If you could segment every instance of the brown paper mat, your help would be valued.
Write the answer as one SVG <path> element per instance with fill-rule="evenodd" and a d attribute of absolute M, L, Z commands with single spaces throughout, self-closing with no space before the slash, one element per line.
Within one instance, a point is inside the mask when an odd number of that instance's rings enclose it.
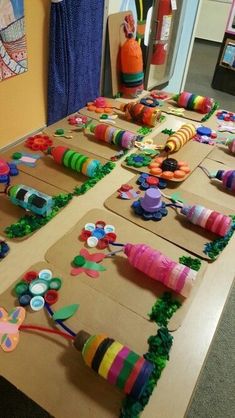
<path fill-rule="evenodd" d="M 11 203 L 9 199 L 6 195 L 0 194 L 0 230 L 1 234 L 4 234 L 4 229 L 14 223 L 18 221 L 20 217 L 25 216 L 26 212 L 24 209 Z M 64 192 L 62 190 L 55 187 L 47 183 L 43 182 L 36 178 L 22 172 L 20 172 L 18 176 L 11 177 L 11 185 L 20 184 L 26 185 L 36 189 L 41 192 L 47 194 L 51 196 L 57 195 Z M 24 238 L 26 238 L 31 235 L 29 235 Z"/>
<path fill-rule="evenodd" d="M 68 146 L 74 148 L 74 149 L 78 147 L 84 151 L 82 152 L 91 152 L 97 156 L 102 157 L 109 160 L 121 149 L 113 145 L 108 144 L 102 141 L 95 140 L 94 135 L 92 134 L 84 134 L 83 131 L 76 130 L 76 128 L 68 124 L 67 118 L 65 118 L 60 121 L 48 127 L 44 130 L 47 134 L 52 136 L 56 130 L 60 128 L 64 129 L 67 135 L 70 135 L 74 138 L 70 139 L 60 138 Z M 92 124 L 96 125 L 101 122 L 91 118 Z M 107 124 L 116 127 L 116 124 L 109 124 L 107 121 Z M 72 133 L 67 133 L 70 129 Z M 105 119 L 102 123 L 106 123 Z"/>
<path fill-rule="evenodd" d="M 115 119 L 115 123 L 116 122 L 114 126 L 116 126 L 124 130 L 128 130 L 132 132 L 138 133 L 142 126 L 130 121 L 125 120 L 124 112 L 122 112 L 118 109 L 120 108 L 121 102 L 118 101 L 114 99 L 111 99 L 107 98 L 107 101 L 113 105 L 116 108 L 114 109 L 115 113 L 119 116 Z M 100 117 L 101 114 L 91 111 L 87 110 L 87 108 L 85 107 L 78 111 L 80 113 L 87 116 L 91 118 L 93 118 L 99 121 Z M 159 122 L 151 129 L 154 129 L 160 126 L 161 122 Z M 161 121 L 165 123 L 165 119 Z M 162 110 L 162 106 L 160 109 Z"/>
<path fill-rule="evenodd" d="M 174 114 L 174 116 L 179 116 L 183 118 L 198 122 L 202 122 L 204 117 L 206 116 L 206 114 L 202 114 L 195 111 L 184 109 L 183 113 L 178 115 L 171 112 L 169 108 L 171 107 L 177 109 L 179 109 L 180 108 L 174 100 L 168 99 L 170 100 L 166 100 L 161 108 L 162 112 L 169 114 Z"/>
<path fill-rule="evenodd" d="M 234 168 L 235 164 L 235 157 L 228 149 L 228 147 L 221 144 L 219 144 L 213 148 L 208 158 L 210 158 L 210 159 L 221 163 L 226 165 L 231 168 Z"/>
<path fill-rule="evenodd" d="M 234 214 L 235 202 L 235 198 L 233 194 L 223 187 L 222 182 L 216 179 L 209 179 L 199 166 L 192 174 L 191 177 L 184 182 L 184 190 L 192 191 L 202 197 L 206 199 L 208 197 L 213 204 L 222 203 L 224 207 L 230 209 L 230 214 Z M 211 173 L 215 173 L 219 170 L 229 170 L 230 167 L 220 163 L 207 158 L 200 165 L 204 167 Z M 210 206 L 213 208 L 213 205 Z"/>
<path fill-rule="evenodd" d="M 35 169 L 24 165 L 19 165 L 19 170 L 45 182 L 49 184 L 59 188 L 67 192 L 72 192 L 75 187 L 81 185 L 89 179 L 85 176 L 61 165 L 59 165 L 53 161 L 52 157 L 42 155 L 42 158 L 37 161 Z M 32 153 L 31 151 L 22 144 L 19 144 L 7 150 L 6 152 L 2 153 L 3 158 L 10 159 L 13 153 L 22 151 Z M 68 143 L 61 140 L 62 139 L 55 138 L 53 141 L 54 146 L 59 145 L 67 146 L 72 149 Z M 76 151 L 85 155 L 91 158 L 97 159 L 97 156 L 88 152 L 76 147 Z M 103 165 L 107 162 L 102 158 L 98 158 Z"/>
<path fill-rule="evenodd" d="M 70 281 L 81 281 L 90 287 L 106 295 L 132 311 L 147 319 L 149 313 L 157 298 L 169 289 L 160 283 L 150 279 L 129 264 L 126 256 L 121 253 L 112 258 L 103 259 L 102 264 L 108 269 L 100 274 L 99 278 L 93 279 L 83 273 L 75 277 L 70 275 L 71 263 L 74 257 L 79 254 L 81 248 L 84 248 L 84 243 L 78 239 L 82 229 L 86 223 L 94 223 L 101 219 L 107 224 L 111 224 L 115 226 L 117 235 L 117 242 L 145 243 L 162 252 L 178 262 L 180 256 L 185 255 L 189 255 L 188 253 L 157 236 L 132 224 L 124 219 L 109 212 L 95 208 L 79 221 L 73 229 L 48 250 L 46 254 L 46 260 L 59 268 Z M 174 293 L 174 297 L 182 302 L 182 306 L 174 315 L 170 321 L 169 326 L 171 330 L 177 329 L 183 321 L 200 284 L 205 268 L 205 264 L 199 272 L 190 296 L 187 300 L 179 295 Z M 103 252 L 103 250 L 93 249 L 88 249 L 89 252 Z M 118 249 L 118 247 L 113 246 L 112 249 Z"/>
<path fill-rule="evenodd" d="M 105 207 L 142 227 L 162 237 L 184 249 L 197 255 L 207 260 L 211 260 L 203 251 L 205 244 L 213 241 L 218 238 L 218 236 L 198 226 L 194 225 L 187 221 L 186 217 L 180 214 L 169 207 L 168 215 L 158 222 L 144 220 L 140 217 L 136 215 L 131 207 L 132 201 L 119 199 L 117 191 L 105 201 Z M 182 188 L 177 188 L 178 191 L 187 204 L 198 204 L 225 214 L 230 215 L 231 213 L 231 209 L 218 205 L 213 202 L 187 191 Z M 137 189 L 136 182 L 138 175 L 133 179 L 128 183 Z M 172 194 L 172 190 L 168 189 L 164 189 L 165 194 Z M 192 184 L 192 191 L 193 189 L 193 182 Z M 145 193 L 143 191 L 141 195 Z"/>
<path fill-rule="evenodd" d="M 94 417 L 99 418 L 111 418 L 118 417 L 123 397 L 123 393 L 100 377 L 85 365 L 80 353 L 69 343 L 61 337 L 44 333 L 26 332 L 21 331 L 19 343 L 15 351 L 11 353 L 1 353 L 1 374 L 50 413 L 57 418 L 74 417 L 78 416 L 84 418 Z M 118 303 L 75 278 L 66 278 L 55 266 L 42 262 L 30 267 L 27 271 L 48 268 L 52 270 L 55 277 L 63 277 L 63 284 L 59 292 L 60 297 L 58 302 L 53 306 L 53 310 L 57 310 L 61 307 L 75 303 L 79 303 L 80 307 L 74 317 L 65 322 L 76 332 L 82 329 L 92 334 L 104 333 L 128 346 L 140 355 L 147 351 L 147 338 L 156 332 L 156 326 Z M 28 311 L 24 324 L 29 324 L 46 326 L 51 328 L 51 322 L 44 310 L 33 313 Z M 10 311 L 16 303 L 16 298 L 10 293 L 14 285 L 0 296 L 0 306 Z M 18 280 L 23 276 L 19 276 Z"/>
<path fill-rule="evenodd" d="M 186 178 L 190 176 L 190 175 L 198 166 L 208 155 L 212 151 L 212 147 L 208 145 L 202 144 L 195 141 L 190 141 L 184 145 L 178 152 L 170 154 L 169 157 L 177 159 L 179 161 L 183 161 L 187 162 L 191 170 L 190 174 Z M 161 133 L 154 138 L 152 138 L 155 144 L 161 145 L 165 145 L 168 135 Z M 149 167 L 141 167 L 139 168 L 128 166 L 125 161 L 122 162 L 122 166 L 131 170 L 136 171 L 140 173 L 144 172 L 149 173 Z M 174 179 L 173 182 L 181 182 L 185 180 L 179 179 L 181 180 Z M 138 149 L 136 149 L 135 153 L 139 153 Z"/>

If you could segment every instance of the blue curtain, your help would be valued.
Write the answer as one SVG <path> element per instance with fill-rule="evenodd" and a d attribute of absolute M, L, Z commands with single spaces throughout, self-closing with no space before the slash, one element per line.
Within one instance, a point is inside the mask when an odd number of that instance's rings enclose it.
<path fill-rule="evenodd" d="M 103 17 L 104 9 L 104 0 L 63 0 L 51 4 L 50 27 L 49 64 L 48 95 L 48 125 L 74 112 L 99 95 L 99 88 L 102 50 Z"/>

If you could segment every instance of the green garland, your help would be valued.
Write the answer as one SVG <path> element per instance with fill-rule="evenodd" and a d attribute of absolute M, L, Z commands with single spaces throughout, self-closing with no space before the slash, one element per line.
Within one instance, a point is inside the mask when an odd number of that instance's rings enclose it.
<path fill-rule="evenodd" d="M 148 403 L 153 391 L 156 386 L 161 374 L 169 359 L 169 353 L 173 342 L 173 338 L 167 327 L 169 321 L 172 316 L 181 305 L 180 302 L 173 300 L 171 293 L 167 292 L 162 297 L 157 300 L 152 309 L 152 311 L 149 315 L 151 320 L 152 320 L 160 327 L 158 330 L 156 335 L 149 337 L 148 342 L 149 346 L 148 351 L 144 356 L 144 358 L 154 364 L 154 369 L 146 386 L 139 400 L 137 401 L 133 400 L 129 395 L 125 397 L 120 413 L 120 418 L 138 418 Z"/>
<path fill-rule="evenodd" d="M 76 196 L 84 194 L 91 188 L 95 186 L 99 181 L 112 171 L 116 164 L 114 162 L 110 161 L 97 170 L 95 177 L 89 179 L 84 183 L 80 186 L 76 186 L 74 189 L 73 196 Z"/>
<path fill-rule="evenodd" d="M 233 221 L 230 231 L 228 233 L 225 237 L 222 237 L 218 238 L 212 242 L 205 244 L 204 253 L 208 256 L 214 261 L 227 245 L 233 234 L 235 230 L 235 215 L 230 215 Z"/>
<path fill-rule="evenodd" d="M 219 102 L 217 101 L 215 101 L 212 108 L 201 120 L 201 122 L 203 122 L 207 121 L 220 106 Z"/>
<path fill-rule="evenodd" d="M 167 128 L 163 130 L 162 129 L 161 133 L 169 135 L 173 135 L 175 132 L 175 131 L 171 129 L 167 129 Z"/>
<path fill-rule="evenodd" d="M 179 262 L 190 268 L 194 270 L 199 271 L 201 267 L 201 260 L 198 258 L 193 258 L 190 256 L 183 256 L 179 258 Z"/>
<path fill-rule="evenodd" d="M 19 221 L 11 225 L 5 229 L 6 235 L 10 238 L 16 238 L 23 237 L 30 234 L 45 225 L 54 217 L 58 214 L 59 210 L 67 205 L 72 198 L 72 193 L 66 194 L 60 194 L 52 198 L 55 203 L 51 212 L 48 216 L 42 217 L 35 215 L 26 215 L 20 218 Z"/>

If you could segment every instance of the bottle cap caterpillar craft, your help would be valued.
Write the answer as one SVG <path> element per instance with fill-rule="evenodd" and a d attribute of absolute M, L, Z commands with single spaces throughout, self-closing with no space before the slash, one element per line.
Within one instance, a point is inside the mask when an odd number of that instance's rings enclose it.
<path fill-rule="evenodd" d="M 222 170 L 218 170 L 215 176 L 211 176 L 211 178 L 215 178 L 221 181 L 224 187 L 232 191 L 233 192 L 235 192 L 235 170 L 226 170 L 228 171 Z"/>
<path fill-rule="evenodd" d="M 189 110 L 193 110 L 203 114 L 209 113 L 213 107 L 214 101 L 212 98 L 202 96 L 187 92 L 186 93 L 185 91 L 180 93 L 173 96 L 172 99 L 176 102 L 178 106 Z"/>
<path fill-rule="evenodd" d="M 25 185 L 20 184 L 18 185 L 10 186 L 7 191 L 7 195 L 8 195 L 12 203 L 23 208 L 32 212 L 38 215 L 47 216 L 52 210 L 54 203 L 52 197 L 40 192 L 37 190 Z"/>
<path fill-rule="evenodd" d="M 119 147 L 125 149 L 129 149 L 133 147 L 137 138 L 137 136 L 133 133 L 129 131 L 122 130 L 111 126 L 107 124 L 98 124 L 96 125 L 89 125 L 88 128 L 89 131 L 94 134 L 95 139 L 101 141 L 118 146 Z"/>
<path fill-rule="evenodd" d="M 75 338 L 74 344 L 78 351 L 82 351 L 82 356 L 87 366 L 91 368 L 111 384 L 116 386 L 134 399 L 138 400 L 145 388 L 154 369 L 154 365 L 125 346 L 104 334 L 96 335 L 91 335 L 84 331 L 80 331 Z"/>
<path fill-rule="evenodd" d="M 126 103 L 128 104 L 121 103 L 120 108 L 121 111 L 125 113 L 125 119 L 142 125 L 153 127 L 160 121 L 161 115 L 161 110 L 157 108 L 152 108 L 144 105 L 140 103 L 134 103 L 130 102 L 132 103 Z"/>
<path fill-rule="evenodd" d="M 56 163 L 62 165 L 80 173 L 84 174 L 86 176 L 91 178 L 95 176 L 97 171 L 101 166 L 100 161 L 95 159 L 90 158 L 71 149 L 67 147 L 63 146 L 57 146 L 48 148 L 47 153 L 52 156 L 52 157 Z"/>
<path fill-rule="evenodd" d="M 190 140 L 196 135 L 196 129 L 194 125 L 189 123 L 190 124 L 185 124 L 181 126 L 181 128 L 171 135 L 169 137 L 164 148 L 165 152 L 176 152 L 182 147 Z"/>
<path fill-rule="evenodd" d="M 192 288 L 197 272 L 184 265 L 174 261 L 159 251 L 154 249 L 147 245 L 143 244 L 129 244 L 129 243 L 124 246 L 124 252 L 127 257 L 130 264 L 151 278 L 162 283 L 169 288 L 185 297 L 188 297 Z"/>

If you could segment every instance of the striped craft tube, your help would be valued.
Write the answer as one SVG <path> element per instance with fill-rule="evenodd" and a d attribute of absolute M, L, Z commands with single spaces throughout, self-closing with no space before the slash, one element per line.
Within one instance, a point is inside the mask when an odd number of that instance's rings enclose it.
<path fill-rule="evenodd" d="M 192 124 L 183 124 L 180 129 L 173 134 L 169 136 L 165 146 L 165 151 L 168 152 L 175 152 L 177 151 L 196 135 L 196 129 L 194 125 Z"/>
<path fill-rule="evenodd" d="M 84 331 L 79 331 L 75 340 L 75 347 L 80 351 L 82 351 L 82 356 L 87 366 L 91 368 L 111 384 L 116 386 L 136 400 L 140 397 L 145 388 L 151 374 L 154 369 L 154 365 L 146 360 L 141 356 L 132 351 L 127 347 L 104 334 L 96 335 L 91 336 Z"/>
<path fill-rule="evenodd" d="M 189 110 L 193 110 L 203 114 L 210 112 L 214 103 L 214 100 L 208 97 L 206 97 L 187 92 L 186 93 L 185 91 L 180 93 L 173 96 L 172 99 L 181 107 Z"/>
<path fill-rule="evenodd" d="M 112 144 L 124 149 L 130 149 L 134 146 L 136 138 L 136 136 L 134 133 L 116 128 L 107 124 L 98 124 L 94 126 L 92 124 L 89 128 L 90 132 L 92 132 L 93 133 L 96 140 L 102 141 L 107 143 Z"/>
<path fill-rule="evenodd" d="M 215 176 L 214 177 L 219 180 L 222 181 L 223 186 L 234 193 L 235 193 L 235 170 L 226 170 L 228 171 L 222 170 L 218 170 Z"/>
<path fill-rule="evenodd" d="M 120 105 L 120 110 L 124 112 L 125 114 L 125 119 L 129 121 L 132 121 L 139 124 L 151 127 L 155 126 L 160 120 L 161 116 L 161 110 L 157 108 L 152 108 L 144 105 L 140 103 L 135 103 L 131 102 L 129 103 Z"/>
<path fill-rule="evenodd" d="M 174 261 L 160 252 L 144 244 L 131 244 L 129 243 L 124 246 L 124 252 L 127 257 L 130 264 L 151 278 L 162 283 L 166 286 L 185 297 L 188 297 L 193 285 L 197 272 L 184 265 Z"/>
<path fill-rule="evenodd" d="M 185 215 L 188 220 L 192 223 L 199 226 L 220 236 L 224 237 L 228 233 L 231 228 L 232 222 L 232 218 L 231 218 L 216 211 L 208 209 L 202 206 L 198 205 L 184 205 L 181 210 L 181 213 Z"/>
<path fill-rule="evenodd" d="M 101 162 L 98 160 L 90 158 L 86 156 L 64 146 L 57 146 L 48 148 L 47 153 L 52 156 L 53 160 L 58 164 L 62 165 L 71 169 L 86 176 L 91 178 L 95 176 L 97 171 L 101 166 Z"/>

